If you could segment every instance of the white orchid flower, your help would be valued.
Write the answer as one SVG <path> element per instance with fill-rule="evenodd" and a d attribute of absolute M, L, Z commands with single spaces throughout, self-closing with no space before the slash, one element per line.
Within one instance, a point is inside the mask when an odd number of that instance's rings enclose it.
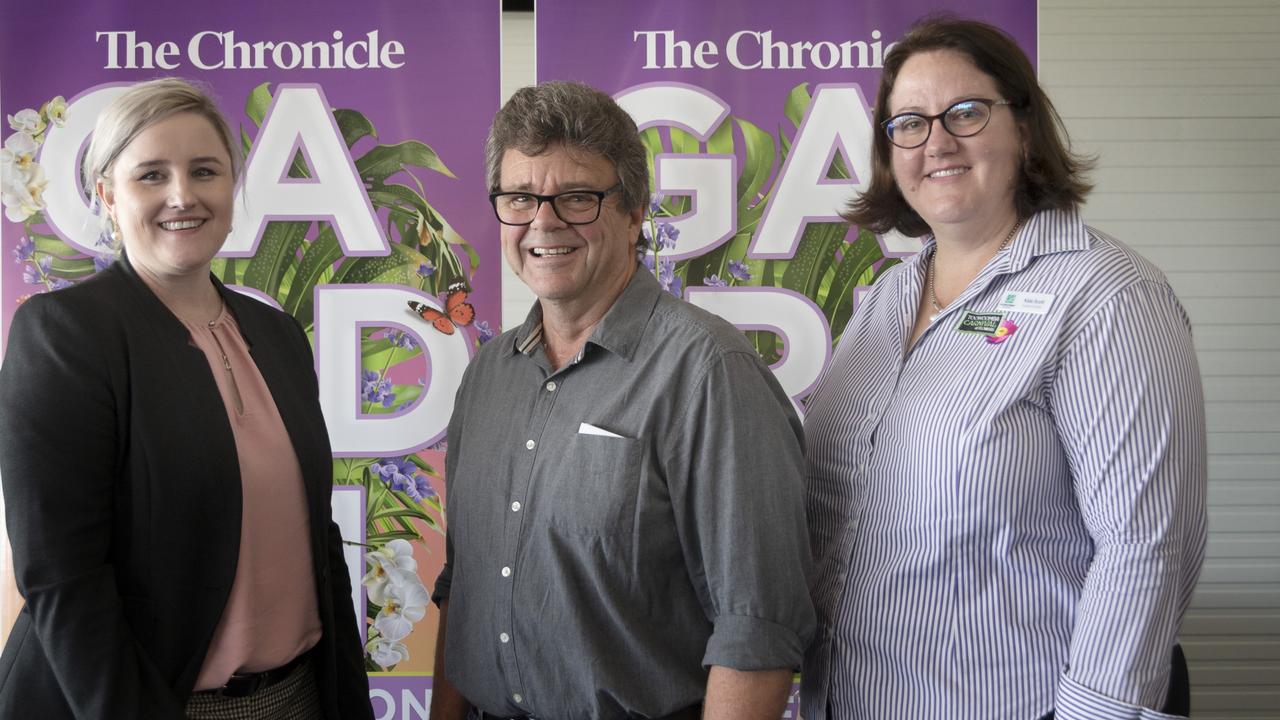
<path fill-rule="evenodd" d="M 19 111 L 18 113 L 8 116 L 8 121 L 11 128 L 20 133 L 27 133 L 32 136 L 37 136 L 45 129 L 46 125 L 45 120 L 41 117 L 40 113 L 32 109 L 28 108 Z"/>
<path fill-rule="evenodd" d="M 407 647 L 399 642 L 388 640 L 384 638 L 377 637 L 366 643 L 366 650 L 373 661 L 385 670 L 409 659 L 410 655 Z"/>
<path fill-rule="evenodd" d="M 34 157 L 39 145 L 32 136 L 24 132 L 17 132 L 9 136 L 4 142 L 4 151 L 11 156 L 5 163 L 11 163 L 24 169 L 34 164 Z"/>
<path fill-rule="evenodd" d="M 42 113 L 54 126 L 61 127 L 65 125 L 66 119 L 67 104 L 63 96 L 55 96 L 41 108 Z"/>
<path fill-rule="evenodd" d="M 408 582 L 419 582 L 416 575 L 417 565 L 412 555 L 412 547 L 408 541 L 395 538 L 382 547 L 364 555 L 370 569 L 361 582 L 367 590 L 370 600 L 379 605 L 385 605 L 387 588 L 393 584 L 402 584 Z"/>
<path fill-rule="evenodd" d="M 431 597 L 420 581 L 396 584 L 392 583 L 387 584 L 386 601 L 372 624 L 387 641 L 399 642 L 409 635 L 415 623 L 421 621 L 425 615 Z"/>
<path fill-rule="evenodd" d="M 17 223 L 23 222 L 46 206 L 41 196 L 48 183 L 43 170 L 38 164 L 32 164 L 24 180 L 17 182 L 5 182 L 3 192 L 0 196 L 0 202 L 4 205 L 6 217 L 11 221 Z M 16 177 L 20 173 L 10 173 Z"/>
<path fill-rule="evenodd" d="M 33 204 L 32 200 L 26 192 L 25 187 L 6 185 L 0 196 L 0 203 L 4 208 L 6 218 L 15 223 L 21 223 L 28 219 L 33 213 L 30 208 Z"/>
<path fill-rule="evenodd" d="M 26 185 L 29 174 L 27 169 L 19 166 L 17 155 L 8 149 L 0 149 L 0 184 L 6 187 L 16 184 Z"/>

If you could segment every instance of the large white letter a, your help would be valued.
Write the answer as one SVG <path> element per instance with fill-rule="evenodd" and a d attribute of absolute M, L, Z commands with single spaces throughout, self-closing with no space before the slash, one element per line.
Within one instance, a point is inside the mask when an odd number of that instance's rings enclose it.
<path fill-rule="evenodd" d="M 277 89 L 247 160 L 237 211 L 241 214 L 220 255 L 232 257 L 249 257 L 255 253 L 265 224 L 270 220 L 329 220 L 346 256 L 382 256 L 389 253 L 390 248 L 321 88 L 316 85 L 280 84 Z M 288 172 L 298 152 L 302 152 L 311 174 L 310 178 L 289 178 Z"/>

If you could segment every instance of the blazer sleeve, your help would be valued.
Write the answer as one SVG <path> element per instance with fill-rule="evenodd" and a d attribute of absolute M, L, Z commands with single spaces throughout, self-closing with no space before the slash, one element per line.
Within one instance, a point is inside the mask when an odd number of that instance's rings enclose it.
<path fill-rule="evenodd" d="M 112 372 L 119 372 L 124 358 L 109 358 L 110 348 L 122 342 L 102 331 L 102 323 L 54 294 L 33 297 L 14 315 L 0 380 L 0 466 L 8 531 L 12 545 L 16 580 L 32 621 L 32 629 L 76 718 L 182 718 L 184 706 L 139 644 L 130 625 L 111 559 L 115 504 L 118 499 L 119 422 L 127 411 L 112 383 Z"/>

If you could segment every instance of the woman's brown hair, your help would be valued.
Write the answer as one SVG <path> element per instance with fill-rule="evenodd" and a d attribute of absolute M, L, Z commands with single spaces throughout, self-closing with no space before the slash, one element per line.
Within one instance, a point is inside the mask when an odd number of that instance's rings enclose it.
<path fill-rule="evenodd" d="M 1093 165 L 1093 159 L 1071 152 L 1069 139 L 1061 119 L 1038 82 L 1030 61 L 1012 38 L 1002 30 L 982 22 L 935 16 L 918 22 L 892 47 L 886 58 L 875 103 L 872 160 L 872 175 L 868 188 L 849 204 L 843 218 L 856 225 L 881 234 L 894 229 L 912 238 L 930 232 L 929 226 L 909 205 L 896 185 L 891 166 L 892 146 L 881 124 L 889 118 L 888 100 L 902 66 L 911 57 L 922 52 L 949 50 L 963 54 L 981 71 L 991 77 L 1020 122 L 1027 141 L 1015 194 L 1015 208 L 1020 218 L 1045 209 L 1072 210 L 1082 203 L 1092 186 L 1083 176 Z"/>

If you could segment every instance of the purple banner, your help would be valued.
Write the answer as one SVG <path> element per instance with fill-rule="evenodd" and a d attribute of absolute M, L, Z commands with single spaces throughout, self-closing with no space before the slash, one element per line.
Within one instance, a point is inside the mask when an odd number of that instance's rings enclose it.
<path fill-rule="evenodd" d="M 991 22 L 1009 31 L 1034 60 L 1036 53 L 1036 5 L 1034 0 L 970 0 L 961 4 L 914 0 L 879 4 L 821 0 L 803 3 L 750 2 L 733 4 L 658 2 L 620 5 L 547 0 L 539 3 L 536 41 L 538 80 L 579 80 L 611 93 L 636 119 L 652 157 L 655 196 L 646 224 L 651 247 L 644 261 L 666 289 L 722 316 L 745 331 L 802 413 L 804 400 L 823 371 L 860 294 L 890 266 L 920 247 L 917 241 L 896 235 L 880 236 L 844 225 L 838 213 L 869 180 L 872 108 L 885 52 L 917 18 L 940 11 Z"/>
<path fill-rule="evenodd" d="M 371 673 L 391 672 L 409 695 L 428 696 L 437 616 L 424 597 L 443 563 L 443 441 L 457 383 L 475 348 L 500 328 L 498 229 L 484 193 L 483 141 L 499 100 L 499 3 L 348 2 L 191 4 L 181 6 L 150 0 L 108 3 L 48 1 L 0 6 L 0 110 L 3 114 L 3 221 L 0 225 L 0 337 L 23 300 L 88 278 L 115 258 L 80 183 L 78 163 L 98 112 L 130 83 L 173 74 L 210 85 L 248 156 L 231 233 L 212 270 L 225 284 L 281 308 L 301 322 L 315 344 L 323 406 L 335 454 L 334 483 L 361 491 L 335 494 L 334 514 L 351 545 L 347 557 Z"/>

